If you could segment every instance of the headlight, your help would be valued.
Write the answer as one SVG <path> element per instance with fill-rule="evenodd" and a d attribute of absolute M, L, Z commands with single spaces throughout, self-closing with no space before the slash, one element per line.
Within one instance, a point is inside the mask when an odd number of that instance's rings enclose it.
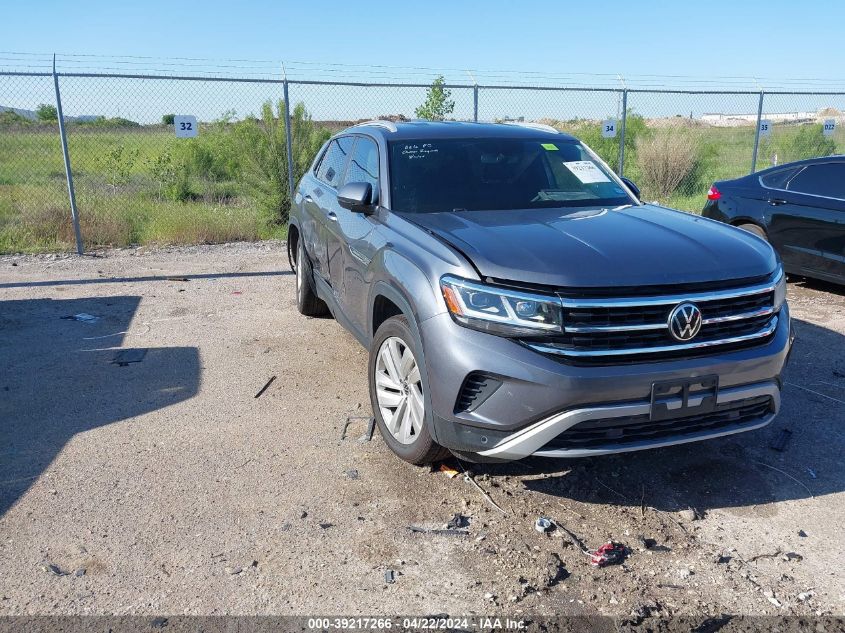
<path fill-rule="evenodd" d="M 441 289 L 447 306 L 453 318 L 459 323 L 468 327 L 502 335 L 540 335 L 562 332 L 562 306 L 560 298 L 508 290 L 445 275 L 441 280 Z"/>
<path fill-rule="evenodd" d="M 786 275 L 781 266 L 779 270 L 779 276 L 774 291 L 774 310 L 778 312 L 785 302 L 787 290 Z"/>

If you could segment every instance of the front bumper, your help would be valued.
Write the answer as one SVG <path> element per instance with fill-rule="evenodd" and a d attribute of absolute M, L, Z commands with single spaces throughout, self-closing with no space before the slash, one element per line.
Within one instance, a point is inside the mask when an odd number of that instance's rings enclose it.
<path fill-rule="evenodd" d="M 500 461 L 517 459 L 534 454 L 559 457 L 575 457 L 637 450 L 706 439 L 762 427 L 774 419 L 780 404 L 780 376 L 791 348 L 792 336 L 788 308 L 784 306 L 775 333 L 764 344 L 740 350 L 715 352 L 703 357 L 599 366 L 579 366 L 535 352 L 512 340 L 468 329 L 456 324 L 446 313 L 433 317 L 420 324 L 428 372 L 434 437 L 443 446 L 487 460 Z M 771 408 L 752 423 L 673 435 L 664 435 L 650 440 L 610 442 L 604 445 L 573 449 L 547 448 L 549 441 L 576 425 L 586 421 L 649 414 L 652 383 L 659 381 L 685 380 L 710 375 L 719 376 L 718 405 L 764 395 L 771 397 Z M 502 385 L 478 407 L 470 411 L 457 411 L 456 406 L 464 380 L 472 372 L 482 372 L 499 380 Z"/>

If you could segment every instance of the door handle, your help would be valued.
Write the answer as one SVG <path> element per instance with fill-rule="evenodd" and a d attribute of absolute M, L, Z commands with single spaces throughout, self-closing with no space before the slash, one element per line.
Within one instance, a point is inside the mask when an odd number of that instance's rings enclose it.
<path fill-rule="evenodd" d="M 768 203 L 773 206 L 780 206 L 786 204 L 787 204 L 787 200 L 778 198 L 773 198 L 768 200 Z"/>
<path fill-rule="evenodd" d="M 329 220 L 337 222 L 338 221 L 337 216 L 334 211 L 327 213 L 327 216 Z"/>
<path fill-rule="evenodd" d="M 306 194 L 304 197 L 304 201 L 309 203 L 313 202 L 313 199 L 311 195 L 310 194 Z"/>

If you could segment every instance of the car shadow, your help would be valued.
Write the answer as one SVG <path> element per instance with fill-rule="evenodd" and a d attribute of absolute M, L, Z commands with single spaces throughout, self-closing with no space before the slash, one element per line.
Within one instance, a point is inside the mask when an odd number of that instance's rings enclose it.
<path fill-rule="evenodd" d="M 845 336 L 802 320 L 793 319 L 797 341 L 784 376 L 781 412 L 771 424 L 763 429 L 710 440 L 657 449 L 579 459 L 534 458 L 505 464 L 473 464 L 474 472 L 509 476 L 520 479 L 524 488 L 547 495 L 589 503 L 611 504 L 639 509 L 643 505 L 666 511 L 675 511 L 690 508 L 703 512 L 711 509 L 750 506 L 831 494 L 845 490 L 845 462 L 841 459 L 845 444 L 845 361 L 839 352 L 845 348 Z M 779 451 L 772 447 L 785 440 L 784 450 Z"/>
<path fill-rule="evenodd" d="M 123 343 L 141 299 L 135 295 L 64 300 L 39 299 L 0 301 L 0 517 L 21 498 L 75 435 L 184 401 L 197 394 L 201 370 L 198 349 L 194 347 L 148 348 L 140 361 L 121 365 L 112 362 Z"/>

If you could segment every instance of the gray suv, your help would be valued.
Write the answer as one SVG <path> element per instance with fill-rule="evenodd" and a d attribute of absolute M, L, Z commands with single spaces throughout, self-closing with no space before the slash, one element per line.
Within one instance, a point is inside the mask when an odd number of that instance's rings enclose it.
<path fill-rule="evenodd" d="M 780 404 L 781 376 L 792 342 L 784 273 L 774 250 L 761 238 L 719 222 L 640 202 L 634 184 L 618 177 L 581 141 L 543 125 L 373 121 L 356 125 L 336 135 L 324 146 L 296 189 L 290 219 L 288 249 L 295 270 L 298 308 L 305 315 L 331 314 L 369 350 L 368 378 L 372 407 L 382 437 L 399 457 L 415 464 L 431 463 L 449 451 L 471 461 L 508 461 L 528 456 L 575 457 L 637 450 L 711 438 L 764 427 L 776 416 Z"/>

